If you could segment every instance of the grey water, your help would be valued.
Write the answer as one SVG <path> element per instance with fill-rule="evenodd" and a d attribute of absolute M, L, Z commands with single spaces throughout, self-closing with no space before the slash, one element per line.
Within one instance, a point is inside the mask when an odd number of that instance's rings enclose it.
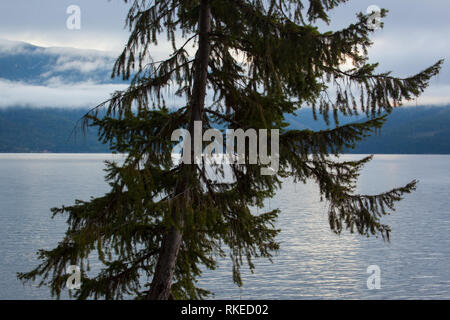
<path fill-rule="evenodd" d="M 358 192 L 366 194 L 380 193 L 405 184 L 414 179 L 420 181 L 416 192 L 406 196 L 391 216 L 382 219 L 392 227 L 391 242 L 387 243 L 378 238 L 367 238 L 346 233 L 339 236 L 330 231 L 327 218 L 327 204 L 321 201 L 317 186 L 313 183 L 297 184 L 287 180 L 275 197 L 266 203 L 267 208 L 281 208 L 281 213 L 277 225 L 282 231 L 277 239 L 282 247 L 271 263 L 266 260 L 257 260 L 255 272 L 251 273 L 243 267 L 243 288 L 236 287 L 232 281 L 231 266 L 229 260 L 220 261 L 218 270 L 205 272 L 200 280 L 199 285 L 214 292 L 216 299 L 450 299 L 450 156 L 432 155 L 376 155 L 363 171 L 358 184 Z M 101 196 L 109 189 L 103 178 L 104 160 L 121 160 L 121 156 L 105 154 L 0 154 L 0 299 L 51 299 L 48 288 L 38 288 L 32 284 L 23 285 L 16 278 L 16 272 L 28 271 L 37 264 L 36 250 L 53 248 L 63 236 L 66 229 L 65 217 L 51 218 L 50 207 L 73 204 L 74 199 L 88 200 L 92 196 Z M 369 266 L 378 265 L 380 272 L 380 289 L 369 289 L 367 282 L 372 273 L 367 272 Z M 357 155 L 345 155 L 344 160 L 362 158 Z M 68 298 L 66 291 L 62 298 Z"/>

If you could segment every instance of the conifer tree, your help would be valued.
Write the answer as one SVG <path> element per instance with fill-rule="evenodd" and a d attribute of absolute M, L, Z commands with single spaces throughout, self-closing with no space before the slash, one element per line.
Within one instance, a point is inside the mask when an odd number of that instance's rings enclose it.
<path fill-rule="evenodd" d="M 345 230 L 367 236 L 381 236 L 389 241 L 390 228 L 380 219 L 394 210 L 394 204 L 415 189 L 416 181 L 378 195 L 356 194 L 355 189 L 359 171 L 372 157 L 367 157 L 358 161 L 339 161 L 340 154 L 383 125 L 388 114 L 405 100 L 413 99 L 423 92 L 431 78 L 439 72 L 442 60 L 411 77 L 399 78 L 388 72 L 376 72 L 378 65 L 368 63 L 371 30 L 367 15 L 359 14 L 347 28 L 338 31 L 320 32 L 317 26 L 318 21 L 329 23 L 329 11 L 347 0 L 124 0 L 131 5 L 126 21 L 131 33 L 128 42 L 114 67 L 113 76 L 132 80 L 128 90 L 113 93 L 110 99 L 86 115 L 86 125 L 98 127 L 100 140 L 110 146 L 112 151 L 127 154 L 124 163 L 107 162 L 107 174 L 110 190 L 103 196 L 52 209 L 54 215 L 67 214 L 68 230 L 55 249 L 39 251 L 40 264 L 31 271 L 17 276 L 24 281 L 40 280 L 40 285 L 49 285 L 52 294 L 58 297 L 66 285 L 68 265 L 80 265 L 82 270 L 82 286 L 74 295 L 80 299 L 95 298 L 118 299 L 131 295 L 139 299 L 199 299 L 207 297 L 209 292 L 197 287 L 196 282 L 204 269 L 215 269 L 219 257 L 230 256 L 234 283 L 241 286 L 240 268 L 246 264 L 252 270 L 254 258 L 270 258 L 279 247 L 275 237 L 279 232 L 274 225 L 280 212 L 276 209 L 261 213 L 265 199 L 272 198 L 288 176 L 297 181 L 315 180 L 322 196 L 329 205 L 328 217 L 331 230 L 338 234 Z M 175 129 L 185 128 L 193 135 L 194 121 L 201 121 L 204 130 L 216 126 L 233 129 L 279 129 L 279 170 L 272 175 L 261 175 L 261 164 L 231 164 L 232 180 L 221 179 L 225 169 L 216 165 L 216 177 L 212 178 L 201 164 L 174 163 L 171 154 L 175 143 L 170 138 Z M 310 107 L 315 117 L 321 116 L 328 122 L 335 121 L 331 129 L 319 131 L 289 129 L 284 117 L 297 111 L 302 107 Z M 162 33 L 172 43 L 173 51 L 165 61 L 153 61 L 151 53 Z M 348 116 L 365 114 L 368 120 L 339 125 L 339 113 Z M 95 275 L 89 273 L 89 258 L 102 261 L 103 269 Z M 185 99 L 185 104 L 169 108 L 165 100 L 173 94 Z M 343 68 L 350 62 L 351 68 Z"/>

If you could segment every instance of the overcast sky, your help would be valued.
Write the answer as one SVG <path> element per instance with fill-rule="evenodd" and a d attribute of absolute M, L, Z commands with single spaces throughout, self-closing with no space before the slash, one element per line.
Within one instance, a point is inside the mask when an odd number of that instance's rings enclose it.
<path fill-rule="evenodd" d="M 40 46 L 63 46 L 119 52 L 128 38 L 128 31 L 124 29 L 124 21 L 129 4 L 125 4 L 123 0 L 2 0 L 0 4 L 0 39 L 28 42 Z M 365 12 L 371 4 L 390 10 L 388 16 L 383 19 L 385 26 L 383 30 L 376 31 L 373 36 L 374 45 L 370 52 L 371 62 L 380 62 L 380 72 L 393 70 L 395 75 L 404 76 L 418 72 L 442 58 L 448 58 L 450 51 L 450 20 L 448 16 L 450 12 L 450 0 L 351 0 L 346 4 L 342 5 L 331 12 L 332 24 L 329 26 L 321 26 L 322 30 L 328 29 L 335 30 L 342 28 L 354 21 L 356 12 Z M 441 74 L 433 81 L 432 85 L 416 103 L 420 104 L 435 104 L 450 103 L 450 61 L 446 61 Z M 70 5 L 78 5 L 81 9 L 81 30 L 68 30 L 65 22 L 69 16 L 66 11 Z M 156 56 L 160 56 L 167 51 L 168 46 L 163 43 L 153 50 Z"/>

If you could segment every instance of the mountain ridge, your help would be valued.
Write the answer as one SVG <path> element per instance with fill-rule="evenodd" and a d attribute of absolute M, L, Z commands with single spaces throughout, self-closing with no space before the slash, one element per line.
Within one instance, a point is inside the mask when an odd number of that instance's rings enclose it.
<path fill-rule="evenodd" d="M 127 82 L 117 79 L 111 79 L 111 72 L 115 57 L 113 53 L 93 50 L 53 47 L 40 47 L 28 43 L 0 39 L 0 152 L 75 152 L 98 153 L 109 152 L 109 148 L 99 143 L 95 129 L 91 129 L 84 135 L 73 134 L 73 130 L 77 122 L 88 109 L 83 106 L 96 105 L 93 100 L 106 98 L 116 85 L 126 86 Z M 355 150 L 347 150 L 348 153 L 398 153 L 402 154 L 425 153 L 450 154 L 450 107 L 422 107 L 404 107 L 395 109 L 382 129 L 380 135 L 373 135 L 358 144 Z M 316 131 L 334 127 L 326 124 L 321 117 L 315 122 L 311 110 L 306 108 L 298 111 L 297 115 L 286 115 L 286 119 L 292 129 L 310 129 Z M 340 115 L 340 124 L 364 120 L 364 116 L 347 117 Z"/>
<path fill-rule="evenodd" d="M 90 128 L 85 135 L 77 125 L 78 120 L 86 113 L 88 109 L 67 109 L 45 108 L 41 109 L 17 107 L 0 109 L 0 153 L 28 153 L 43 152 L 66 153 L 101 153 L 110 152 L 109 147 L 97 141 L 97 132 L 96 128 Z M 450 106 L 435 106 L 433 107 L 409 107 L 397 108 L 389 115 L 386 123 L 378 134 L 373 134 L 357 144 L 356 148 L 352 150 L 346 150 L 346 153 L 373 154 L 450 154 Z M 320 117 L 315 121 L 310 109 L 301 109 L 296 116 L 290 115 L 286 117 L 291 129 L 308 129 L 316 131 L 332 128 L 325 123 Z M 357 118 L 340 116 L 341 124 L 364 120 L 361 116 Z"/>

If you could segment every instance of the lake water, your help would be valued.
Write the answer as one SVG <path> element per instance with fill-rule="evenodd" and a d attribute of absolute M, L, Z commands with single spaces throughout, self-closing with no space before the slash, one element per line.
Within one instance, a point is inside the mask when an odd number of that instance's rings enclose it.
<path fill-rule="evenodd" d="M 316 184 L 297 184 L 287 181 L 276 197 L 267 202 L 267 207 L 282 209 L 277 226 L 283 230 L 278 239 L 281 244 L 281 250 L 271 263 L 265 260 L 257 261 L 254 275 L 244 270 L 244 285 L 241 289 L 232 284 L 230 263 L 224 259 L 217 270 L 205 273 L 200 282 L 202 286 L 213 291 L 218 299 L 450 299 L 450 156 L 420 155 L 377 155 L 373 161 L 366 166 L 360 179 L 358 192 L 374 194 L 403 185 L 414 179 L 420 180 L 417 191 L 410 195 L 397 206 L 397 212 L 383 220 L 393 228 L 390 245 L 379 239 L 346 234 L 338 236 L 329 230 L 325 203 L 321 203 Z M 120 156 L 93 154 L 66 155 L 62 154 L 0 154 L 0 299 L 50 299 L 49 290 L 28 285 L 23 286 L 16 278 L 16 273 L 30 270 L 37 262 L 35 252 L 42 248 L 52 248 L 61 240 L 66 229 L 65 218 L 59 217 L 50 220 L 50 207 L 72 204 L 74 199 L 88 200 L 92 196 L 99 196 L 108 190 L 103 178 L 104 159 L 121 160 Z M 374 264 L 380 268 L 381 289 L 369 290 L 367 286 L 367 268 Z M 353 155 L 343 158 L 353 159 L 362 157 Z"/>

